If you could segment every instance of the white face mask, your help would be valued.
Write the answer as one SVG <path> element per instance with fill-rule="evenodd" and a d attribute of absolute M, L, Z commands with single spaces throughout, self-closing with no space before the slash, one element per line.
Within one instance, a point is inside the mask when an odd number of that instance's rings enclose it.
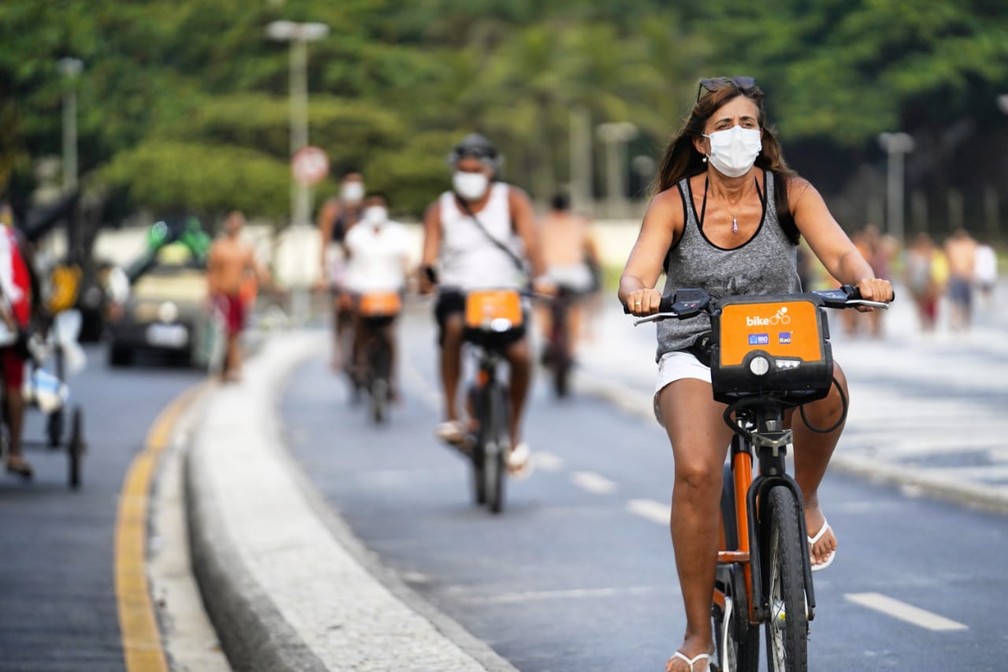
<path fill-rule="evenodd" d="M 728 177 L 738 177 L 743 175 L 751 169 L 762 148 L 760 131 L 756 129 L 749 129 L 736 126 L 729 129 L 715 132 L 705 136 L 710 140 L 711 150 L 709 161 L 719 172 Z"/>
<path fill-rule="evenodd" d="M 479 199 L 486 193 L 489 183 L 489 179 L 484 173 L 475 173 L 456 171 L 453 176 L 452 181 L 454 191 L 462 198 L 467 201 L 475 201 Z"/>
<path fill-rule="evenodd" d="M 363 210 L 363 220 L 367 223 L 376 226 L 380 226 L 387 222 L 388 218 L 388 210 L 383 206 L 376 205 L 367 207 Z"/>
<path fill-rule="evenodd" d="M 342 185 L 341 192 L 341 199 L 346 202 L 351 203 L 356 203 L 361 201 L 366 193 L 362 182 L 347 182 Z"/>

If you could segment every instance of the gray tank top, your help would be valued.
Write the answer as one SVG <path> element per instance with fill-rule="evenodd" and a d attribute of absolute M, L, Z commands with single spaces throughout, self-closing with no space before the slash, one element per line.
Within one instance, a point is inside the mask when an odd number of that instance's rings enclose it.
<path fill-rule="evenodd" d="M 663 294 L 669 294 L 680 288 L 703 288 L 716 298 L 733 295 L 793 293 L 802 291 L 797 268 L 797 246 L 789 240 L 779 222 L 773 196 L 775 174 L 764 170 L 763 214 L 760 224 L 753 236 L 737 247 L 729 249 L 718 247 L 708 240 L 700 226 L 688 178 L 684 178 L 677 185 L 684 203 L 684 228 L 682 236 L 669 251 L 666 270 L 667 276 Z M 689 347 L 699 335 L 710 330 L 710 319 L 706 314 L 683 320 L 669 319 L 657 323 L 657 360 L 669 352 L 683 350 Z"/>

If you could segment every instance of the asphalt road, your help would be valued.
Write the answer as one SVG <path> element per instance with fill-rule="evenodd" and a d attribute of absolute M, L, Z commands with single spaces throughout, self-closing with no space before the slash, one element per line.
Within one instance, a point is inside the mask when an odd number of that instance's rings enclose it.
<path fill-rule="evenodd" d="M 600 399 L 581 397 L 560 404 L 542 386 L 536 389 L 528 417 L 527 437 L 538 455 L 536 472 L 526 481 L 510 481 L 505 512 L 498 517 L 472 505 L 466 462 L 432 438 L 438 416 L 431 330 L 426 315 L 404 330 L 404 402 L 394 410 L 388 426 L 374 427 L 363 409 L 350 406 L 343 383 L 318 359 L 301 368 L 283 398 L 282 416 L 290 449 L 312 481 L 370 549 L 422 595 L 522 670 L 531 672 L 659 670 L 680 640 L 684 624 L 665 517 L 673 463 L 661 428 Z M 822 502 L 843 546 L 835 564 L 816 578 L 818 609 L 810 645 L 810 667 L 826 672 L 851 669 L 894 670 L 920 669 L 1001 670 L 1008 639 L 996 615 L 1008 589 L 1001 558 L 1008 550 L 1005 519 L 831 472 L 821 491 Z"/>
<path fill-rule="evenodd" d="M 144 446 L 145 437 L 158 414 L 176 396 L 203 378 L 197 371 L 163 367 L 114 370 L 106 368 L 104 347 L 89 347 L 87 368 L 70 380 L 72 403 L 81 404 L 89 447 L 83 463 L 82 486 L 76 492 L 67 488 L 67 461 L 64 452 L 29 449 L 25 454 L 35 467 L 35 481 L 25 484 L 7 475 L 0 476 L 0 567 L 0 670 L 15 672 L 43 671 L 48 672 L 113 672 L 124 668 L 113 576 L 115 527 L 118 501 L 127 467 Z M 43 414 L 30 410 L 26 439 L 41 439 Z"/>

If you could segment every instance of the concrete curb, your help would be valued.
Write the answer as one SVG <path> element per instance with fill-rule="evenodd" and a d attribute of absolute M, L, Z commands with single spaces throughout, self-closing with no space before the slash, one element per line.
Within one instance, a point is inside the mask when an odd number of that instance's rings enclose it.
<path fill-rule="evenodd" d="M 959 481 L 902 465 L 889 464 L 863 456 L 845 454 L 839 449 L 830 462 L 831 469 L 878 483 L 900 487 L 935 498 L 1002 515 L 1008 515 L 1008 495 L 976 484 Z M 599 398 L 647 421 L 655 422 L 652 397 L 624 384 L 604 381 L 599 375 L 580 369 L 577 373 L 576 387 L 579 392 Z"/>
<path fill-rule="evenodd" d="M 258 357 L 248 362 L 242 384 L 217 386 L 208 396 L 188 449 L 186 479 L 193 568 L 208 612 L 235 670 L 415 670 L 512 672 L 516 669 L 418 596 L 362 546 L 339 516 L 314 490 L 283 448 L 275 408 L 284 379 L 306 358 L 325 351 L 325 334 L 296 332 L 267 339 Z"/>

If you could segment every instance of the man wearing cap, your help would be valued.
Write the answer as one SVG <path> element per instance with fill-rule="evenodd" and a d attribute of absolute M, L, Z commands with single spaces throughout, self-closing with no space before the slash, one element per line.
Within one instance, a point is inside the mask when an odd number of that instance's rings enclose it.
<path fill-rule="evenodd" d="M 553 293 L 553 284 L 547 277 L 537 238 L 531 201 L 521 189 L 497 180 L 501 159 L 496 147 L 480 134 L 469 134 L 449 154 L 449 163 L 453 170 L 452 187 L 427 207 L 424 219 L 424 241 L 421 262 L 421 292 L 438 292 L 435 314 L 439 327 L 440 365 L 445 419 L 437 428 L 437 437 L 453 445 L 462 445 L 468 427 L 459 421 L 457 393 L 461 369 L 461 349 L 465 334 L 464 313 L 466 292 L 484 289 L 524 289 L 531 274 L 535 291 Z M 530 380 L 530 351 L 525 329 L 523 325 L 510 331 L 503 351 L 509 363 L 510 421 L 511 450 L 507 464 L 513 473 L 524 473 L 529 463 L 529 447 L 521 438 L 521 419 Z"/>

